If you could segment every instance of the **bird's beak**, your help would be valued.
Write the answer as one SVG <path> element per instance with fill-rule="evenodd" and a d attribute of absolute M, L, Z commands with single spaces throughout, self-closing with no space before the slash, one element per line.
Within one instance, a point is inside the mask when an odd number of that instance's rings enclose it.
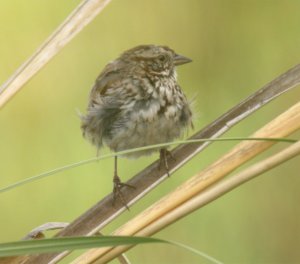
<path fill-rule="evenodd" d="M 184 56 L 176 54 L 174 58 L 174 65 L 176 66 L 184 64 L 191 62 L 192 62 L 192 60 Z"/>

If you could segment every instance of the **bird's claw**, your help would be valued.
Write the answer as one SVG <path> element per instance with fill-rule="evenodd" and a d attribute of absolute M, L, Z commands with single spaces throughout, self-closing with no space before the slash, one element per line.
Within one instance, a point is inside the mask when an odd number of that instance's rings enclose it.
<path fill-rule="evenodd" d="M 131 188 L 135 188 L 134 186 L 121 182 L 120 178 L 116 175 L 114 175 L 113 182 L 113 206 L 118 198 L 119 200 L 120 198 L 121 203 L 125 206 L 128 211 L 129 209 L 129 208 L 125 199 L 121 191 L 122 187 L 126 187 L 124 186 Z"/>

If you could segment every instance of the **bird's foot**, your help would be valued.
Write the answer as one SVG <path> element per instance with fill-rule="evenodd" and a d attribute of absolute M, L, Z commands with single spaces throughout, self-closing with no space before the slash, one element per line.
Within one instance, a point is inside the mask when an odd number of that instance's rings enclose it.
<path fill-rule="evenodd" d="M 118 198 L 119 200 L 120 198 L 121 203 L 125 206 L 128 211 L 129 209 L 129 208 L 125 199 L 121 191 L 122 187 L 126 187 L 124 186 L 131 188 L 135 188 L 134 186 L 121 182 L 120 178 L 116 175 L 114 175 L 113 182 L 113 206 Z"/>

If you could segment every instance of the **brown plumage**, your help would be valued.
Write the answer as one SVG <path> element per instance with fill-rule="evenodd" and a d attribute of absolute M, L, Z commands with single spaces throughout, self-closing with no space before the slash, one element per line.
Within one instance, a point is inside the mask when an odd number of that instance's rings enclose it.
<path fill-rule="evenodd" d="M 192 114 L 187 100 L 177 82 L 175 66 L 190 62 L 192 60 L 177 54 L 171 49 L 165 46 L 147 45 L 141 45 L 124 52 L 121 56 L 107 65 L 97 79 L 91 91 L 86 115 L 82 117 L 82 129 L 84 137 L 99 149 L 104 144 L 114 151 L 120 151 L 155 144 L 169 142 L 181 136 L 186 128 L 192 125 Z M 120 196 L 120 189 L 123 185 L 117 174 L 117 156 L 115 159 L 114 194 Z M 152 149 L 128 154 L 127 157 L 136 157 L 149 154 L 158 150 Z M 160 149 L 161 159 L 168 171 L 166 159 L 167 149 Z"/>

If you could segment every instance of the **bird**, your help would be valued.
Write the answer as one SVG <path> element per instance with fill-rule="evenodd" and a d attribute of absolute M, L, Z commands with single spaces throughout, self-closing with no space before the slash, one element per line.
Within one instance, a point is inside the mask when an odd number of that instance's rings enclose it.
<path fill-rule="evenodd" d="M 160 45 L 139 45 L 124 52 L 116 59 L 108 63 L 97 78 L 90 92 L 86 114 L 81 116 L 81 127 L 83 136 L 99 150 L 105 145 L 115 152 L 151 145 L 169 142 L 181 137 L 188 128 L 193 126 L 191 109 L 190 104 L 177 81 L 176 67 L 193 61 L 177 53 L 169 47 Z M 128 158 L 136 158 L 159 151 L 160 155 L 160 168 L 163 164 L 169 176 L 167 157 L 172 156 L 166 147 L 158 149 L 150 149 L 124 154 Z M 122 186 L 135 187 L 122 182 L 118 174 L 117 163 L 118 156 L 116 154 L 114 162 L 113 189 L 114 201 L 119 197 L 122 201 L 126 205 L 121 193 Z"/>

